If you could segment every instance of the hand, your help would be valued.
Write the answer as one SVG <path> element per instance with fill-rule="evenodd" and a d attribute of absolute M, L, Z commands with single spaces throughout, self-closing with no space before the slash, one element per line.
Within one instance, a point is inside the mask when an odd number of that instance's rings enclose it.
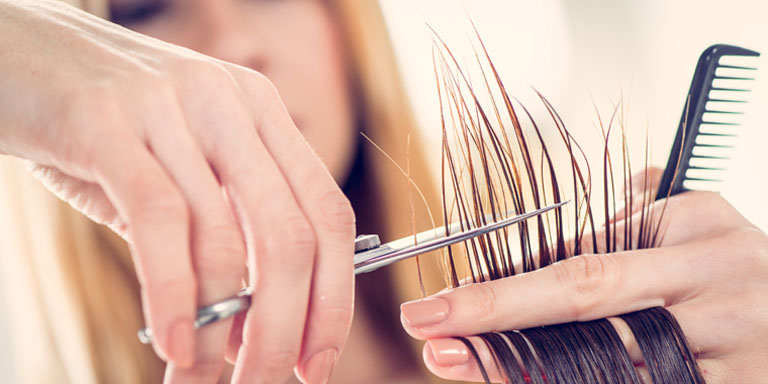
<path fill-rule="evenodd" d="M 303 379 L 315 383 L 324 381 L 345 343 L 352 317 L 354 216 L 350 204 L 293 124 L 272 84 L 259 73 L 134 33 L 55 1 L 0 1 L 0 151 L 27 161 L 35 173 L 53 192 L 96 221 L 110 226 L 129 241 L 141 284 L 145 318 L 155 333 L 154 349 L 170 361 L 167 375 L 170 382 L 215 382 L 226 358 L 236 359 L 235 382 L 279 382 L 287 379 L 295 365 Z M 233 329 L 231 319 L 194 332 L 193 323 L 196 308 L 234 295 L 240 289 L 247 262 L 249 283 L 256 288 L 242 329 Z"/>
<path fill-rule="evenodd" d="M 696 354 L 702 372 L 708 383 L 761 383 L 768 377 L 768 351 L 764 341 L 768 335 L 768 237 L 743 218 L 734 208 L 717 194 L 709 192 L 690 192 L 669 198 L 665 216 L 668 228 L 660 248 L 619 252 L 575 257 L 536 271 L 485 283 L 472 284 L 438 294 L 427 299 L 403 304 L 401 317 L 406 331 L 415 338 L 428 341 L 424 348 L 424 362 L 433 373 L 447 379 L 481 381 L 480 371 L 461 342 L 446 337 L 467 336 L 494 331 L 520 329 L 543 325 L 598 319 L 656 306 L 664 306 L 676 317 Z M 635 364 L 643 364 L 642 356 L 628 329 L 617 328 Z M 493 360 L 483 342 L 476 342 L 476 346 L 490 374 L 495 373 Z M 657 201 L 652 208 L 659 213 L 665 201 Z M 624 223 L 620 218 L 616 223 L 621 229 Z"/>

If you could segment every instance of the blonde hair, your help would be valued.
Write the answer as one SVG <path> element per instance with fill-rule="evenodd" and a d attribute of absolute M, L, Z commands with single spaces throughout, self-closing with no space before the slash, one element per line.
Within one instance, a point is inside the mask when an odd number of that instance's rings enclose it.
<path fill-rule="evenodd" d="M 165 367 L 150 348 L 137 342 L 135 331 L 143 325 L 138 285 L 127 248 L 121 239 L 104 227 L 93 223 L 51 194 L 27 172 L 18 160 L 0 157 L 0 258 L 6 289 L 15 360 L 19 382 L 30 383 L 66 382 L 91 383 L 113 382 L 134 383 L 158 382 Z M 406 140 L 410 132 L 410 173 L 431 200 L 437 197 L 419 147 L 419 140 L 406 96 L 398 77 L 395 62 L 377 0 L 334 0 L 330 2 L 343 26 L 362 99 L 366 133 L 391 156 L 403 165 L 406 160 Z M 412 231 L 412 217 L 406 180 L 382 155 L 369 150 L 365 152 L 366 175 L 380 199 L 370 202 L 369 210 L 382 220 L 379 229 L 384 240 L 406 235 Z M 400 300 L 419 297 L 414 261 L 391 267 Z M 103 0 L 66 1 L 101 17 L 107 14 L 107 3 Z M 433 289 L 443 284 L 433 264 L 429 262 L 425 281 Z M 423 229 L 430 225 L 421 205 L 416 201 L 416 228 Z"/>

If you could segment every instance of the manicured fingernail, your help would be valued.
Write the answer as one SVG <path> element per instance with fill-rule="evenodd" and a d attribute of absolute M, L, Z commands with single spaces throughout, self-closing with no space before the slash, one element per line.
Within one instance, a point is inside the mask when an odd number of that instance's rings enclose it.
<path fill-rule="evenodd" d="M 438 365 L 445 366 L 451 366 L 463 364 L 469 360 L 469 352 L 466 347 L 461 341 L 453 339 L 438 339 L 428 341 L 435 361 Z"/>
<path fill-rule="evenodd" d="M 181 367 L 186 368 L 191 367 L 194 363 L 194 327 L 191 320 L 180 320 L 173 324 L 170 330 L 169 336 L 170 354 L 170 358 L 173 362 Z"/>
<path fill-rule="evenodd" d="M 317 353 L 316 353 L 307 361 L 304 378 L 306 384 L 323 384 L 327 383 L 329 379 L 337 359 L 338 353 L 336 349 L 330 348 Z"/>
<path fill-rule="evenodd" d="M 420 327 L 436 324 L 444 320 L 448 317 L 449 309 L 449 304 L 445 299 L 439 298 L 428 298 L 420 300 L 407 302 L 401 305 L 401 312 L 406 322 L 409 326 Z"/>
<path fill-rule="evenodd" d="M 640 380 L 641 383 L 646 384 L 651 384 L 654 382 L 653 381 L 649 373 L 645 367 L 640 368 L 636 366 L 636 371 L 637 375 Z"/>

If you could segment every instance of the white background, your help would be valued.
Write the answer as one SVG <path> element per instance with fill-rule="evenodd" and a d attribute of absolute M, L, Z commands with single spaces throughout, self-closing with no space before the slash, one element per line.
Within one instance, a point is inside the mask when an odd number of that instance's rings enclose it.
<path fill-rule="evenodd" d="M 713 1 L 709 0 L 536 0 L 382 0 L 403 76 L 424 135 L 432 141 L 430 159 L 437 171 L 440 132 L 438 107 L 431 57 L 432 37 L 428 24 L 469 64 L 473 64 L 470 17 L 474 20 L 509 91 L 529 106 L 537 104 L 531 87 L 538 89 L 554 104 L 571 130 L 581 134 L 580 142 L 600 154 L 599 141 L 593 98 L 605 120 L 622 95 L 628 107 L 629 138 L 635 166 L 642 165 L 646 126 L 649 130 L 652 165 L 664 168 L 673 141 L 698 56 L 709 45 L 719 43 L 738 45 L 768 54 L 768 29 L 763 19 L 768 12 L 768 3 L 758 0 Z M 768 230 L 768 203 L 765 198 L 768 187 L 768 151 L 762 147 L 768 142 L 768 65 L 764 57 L 755 61 L 762 71 L 758 73 L 738 141 L 721 192 L 740 211 L 764 230 Z"/>
<path fill-rule="evenodd" d="M 695 63 L 700 52 L 712 43 L 728 43 L 743 46 L 768 54 L 768 28 L 763 26 L 767 11 L 765 1 L 656 0 L 382 0 L 407 88 L 425 135 L 433 140 L 439 137 L 438 115 L 431 57 L 431 36 L 425 24 L 429 24 L 470 63 L 472 59 L 468 36 L 471 32 L 467 14 L 475 21 L 510 91 L 528 104 L 532 98 L 531 86 L 535 86 L 549 98 L 563 115 L 572 130 L 595 131 L 591 95 L 601 107 L 617 101 L 623 88 L 625 96 L 630 93 L 631 106 L 630 123 L 633 142 L 643 143 L 646 125 L 650 130 L 654 164 L 663 167 L 678 123 Z M 743 127 L 737 154 L 733 161 L 724 195 L 747 216 L 764 229 L 768 229 L 768 204 L 765 200 L 768 173 L 765 168 L 768 152 L 763 147 L 768 140 L 766 81 L 767 62 L 760 60 L 762 70 L 756 83 L 748 121 Z M 4 311 L 0 311 L 0 383 L 12 383 L 12 358 L 7 348 L 7 332 L 3 316 Z M 432 143 L 431 160 L 435 165 L 440 157 Z M 641 147 L 633 150 L 637 156 L 641 151 Z M 0 309 L 4 307 L 0 294 Z"/>

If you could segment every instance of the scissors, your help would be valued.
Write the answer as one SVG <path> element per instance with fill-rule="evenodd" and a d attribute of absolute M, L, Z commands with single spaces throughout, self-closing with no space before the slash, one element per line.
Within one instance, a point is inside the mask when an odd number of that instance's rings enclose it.
<path fill-rule="evenodd" d="M 486 234 L 539 215 L 567 204 L 569 200 L 479 226 L 463 230 L 467 225 L 459 222 L 453 223 L 447 227 L 441 227 L 429 230 L 397 240 L 382 244 L 378 235 L 360 235 L 355 240 L 354 270 L 356 275 L 373 271 L 396 262 L 462 242 Z M 243 289 L 235 296 L 198 309 L 194 325 L 196 329 L 235 315 L 249 308 L 252 291 L 251 287 Z M 151 328 L 143 328 L 138 333 L 138 338 L 144 344 L 151 343 L 153 335 Z"/>

